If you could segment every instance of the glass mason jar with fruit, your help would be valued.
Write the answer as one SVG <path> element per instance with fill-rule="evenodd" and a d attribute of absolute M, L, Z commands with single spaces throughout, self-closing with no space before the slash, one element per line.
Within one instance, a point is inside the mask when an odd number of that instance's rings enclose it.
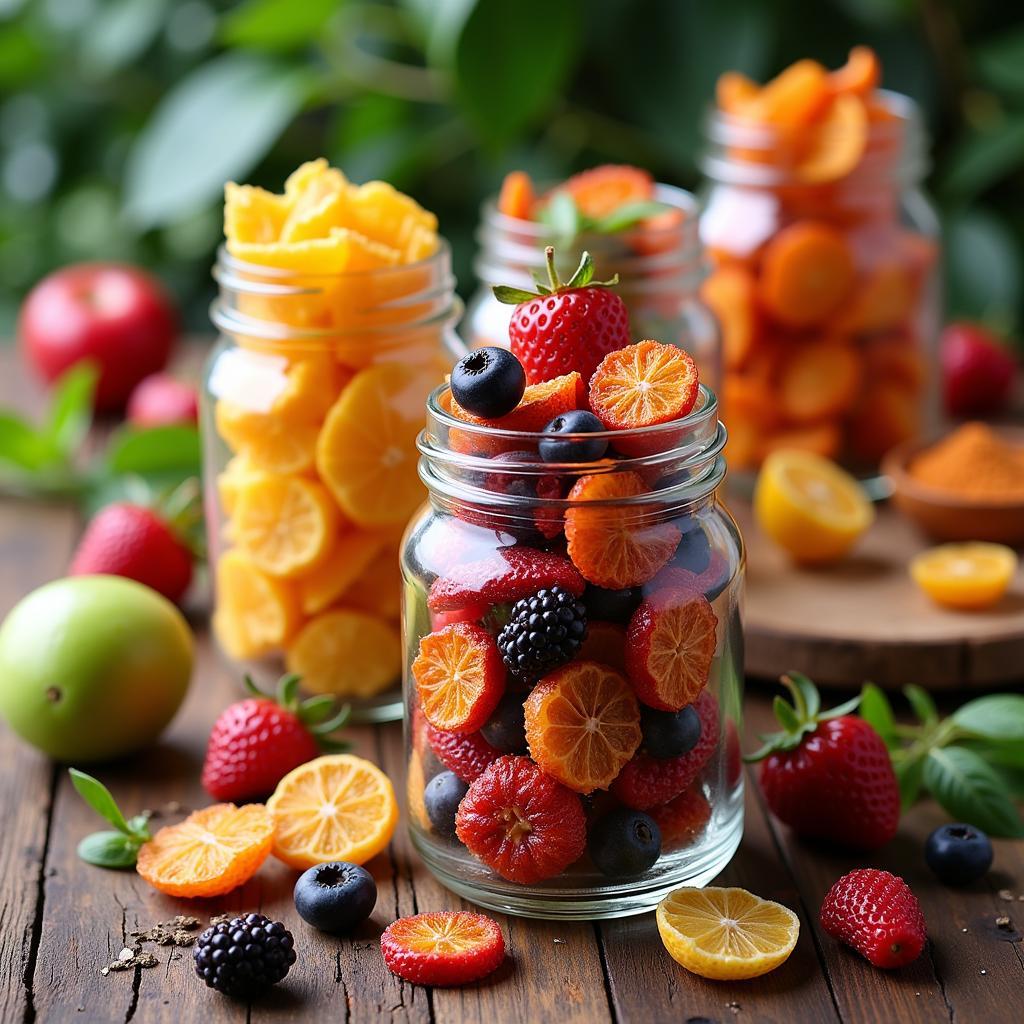
<path fill-rule="evenodd" d="M 506 284 L 521 290 L 533 289 L 535 279 L 546 280 L 545 249 L 550 244 L 558 248 L 557 271 L 566 280 L 579 262 L 582 250 L 590 251 L 601 278 L 618 277 L 618 290 L 629 312 L 635 337 L 654 338 L 680 346 L 695 358 L 705 382 L 714 389 L 719 378 L 719 344 L 716 323 L 697 294 L 704 267 L 698 228 L 698 210 L 695 198 L 683 189 L 655 183 L 647 172 L 637 168 L 611 165 L 589 169 L 538 195 L 529 177 L 519 170 L 508 175 L 498 198 L 484 203 L 475 268 L 480 287 L 468 304 L 460 331 L 468 346 L 507 345 L 511 308 L 494 296 L 493 285 Z"/>
<path fill-rule="evenodd" d="M 457 357 L 454 327 L 458 312 L 447 244 L 437 236 L 435 217 L 381 181 L 355 188 L 323 160 L 302 166 L 287 181 L 284 196 L 229 184 L 225 212 L 226 242 L 214 273 L 221 289 L 211 315 L 221 335 L 207 365 L 202 413 L 208 540 L 214 587 L 213 628 L 223 654 L 268 684 L 284 669 L 301 677 L 304 690 L 351 700 L 355 716 L 378 721 L 401 717 L 400 577 L 398 551 L 406 522 L 426 496 L 417 474 L 416 436 L 422 425 L 424 401 Z"/>
<path fill-rule="evenodd" d="M 717 497 L 725 472 L 717 399 L 699 380 L 693 360 L 677 348 L 649 340 L 606 354 L 585 390 L 578 370 L 529 386 L 522 366 L 509 351 L 491 346 L 468 353 L 430 398 L 419 448 L 430 500 L 410 526 L 403 549 L 408 822 L 415 847 L 443 885 L 483 907 L 526 916 L 568 920 L 621 916 L 651 910 L 672 888 L 706 883 L 725 866 L 741 839 L 743 807 L 738 729 L 742 680 L 740 607 L 744 554 L 737 527 Z"/>
<path fill-rule="evenodd" d="M 763 87 L 734 72 L 720 77 L 703 166 L 708 179 L 700 233 L 713 270 L 700 292 L 721 323 L 723 345 L 722 416 L 729 432 L 728 462 L 733 470 L 755 470 L 770 452 L 784 448 L 809 450 L 839 461 L 865 479 L 876 476 L 880 459 L 894 445 L 929 428 L 937 412 L 937 383 L 933 378 L 940 310 L 937 276 L 938 221 L 919 185 L 927 168 L 926 144 L 917 109 L 907 97 L 878 89 L 880 70 L 874 53 L 858 46 L 845 66 L 831 73 L 815 61 L 800 60 Z"/>

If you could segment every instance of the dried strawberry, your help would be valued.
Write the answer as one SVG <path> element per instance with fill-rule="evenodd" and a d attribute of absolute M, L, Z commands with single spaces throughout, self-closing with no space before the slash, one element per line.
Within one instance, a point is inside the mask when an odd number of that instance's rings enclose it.
<path fill-rule="evenodd" d="M 457 836 L 472 853 L 501 876 L 520 884 L 532 884 L 557 875 L 582 856 L 586 845 L 585 816 L 578 796 L 545 773 L 526 756 L 502 756 L 491 765 L 471 785 L 460 805 L 456 818 Z"/>
<path fill-rule="evenodd" d="M 696 745 L 687 753 L 671 759 L 657 759 L 645 753 L 638 753 L 626 764 L 611 787 L 612 794 L 623 803 L 638 810 L 646 810 L 672 800 L 695 780 L 711 757 L 718 743 L 719 725 L 718 704 L 713 695 L 705 689 L 693 704 L 701 721 L 701 735 Z"/>
<path fill-rule="evenodd" d="M 651 808 L 647 811 L 657 824 L 661 833 L 663 851 L 691 844 L 703 833 L 711 814 L 711 808 L 699 785 L 692 784 L 668 803 Z"/>
<path fill-rule="evenodd" d="M 482 914 L 466 911 L 438 911 L 419 914 L 394 921 L 381 935 L 381 951 L 387 967 L 399 977 L 416 984 L 438 986 L 455 986 L 467 984 L 491 973 L 504 961 L 505 945 L 500 928 L 494 920 Z"/>
<path fill-rule="evenodd" d="M 479 732 L 464 734 L 442 731 L 427 723 L 426 730 L 427 742 L 439 761 L 449 770 L 453 772 L 464 781 L 471 782 L 480 776 L 490 764 L 502 755 L 501 751 L 490 745 Z"/>

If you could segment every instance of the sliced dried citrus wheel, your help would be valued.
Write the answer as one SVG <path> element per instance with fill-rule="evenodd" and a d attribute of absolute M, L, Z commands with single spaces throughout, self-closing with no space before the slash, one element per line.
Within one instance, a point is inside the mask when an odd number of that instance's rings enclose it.
<path fill-rule="evenodd" d="M 234 257 L 245 262 L 320 276 L 373 270 L 396 265 L 401 258 L 398 250 L 366 238 L 346 228 L 331 228 L 328 237 L 308 239 L 296 242 L 248 243 L 228 243 L 228 250 Z"/>
<path fill-rule="evenodd" d="M 241 484 L 230 528 L 232 540 L 247 553 L 257 567 L 275 576 L 293 577 L 322 563 L 331 552 L 340 518 L 336 507 L 325 487 L 313 481 L 298 477 L 268 476 Z"/>
<path fill-rule="evenodd" d="M 633 166 L 608 164 L 595 167 L 575 174 L 555 191 L 568 193 L 574 200 L 581 213 L 591 218 L 601 218 L 614 213 L 626 204 L 653 200 L 655 187 L 653 179 L 647 171 Z"/>
<path fill-rule="evenodd" d="M 640 714 L 635 694 L 626 679 L 613 669 L 595 662 L 577 661 L 548 675 L 537 684 L 524 704 L 527 741 L 531 757 L 546 772 L 570 789 L 582 793 L 608 788 L 641 743 Z"/>
<path fill-rule="evenodd" d="M 330 355 L 318 355 L 296 360 L 286 370 L 287 384 L 275 401 L 272 411 L 274 415 L 287 419 L 320 422 L 353 375 L 343 367 Z"/>
<path fill-rule="evenodd" d="M 464 985 L 490 974 L 500 966 L 505 957 L 505 944 L 499 925 L 493 920 L 481 914 L 466 911 L 435 911 L 399 919 L 387 927 L 381 936 L 381 951 L 386 965 L 393 974 L 416 984 L 438 986 L 457 986 Z"/>
<path fill-rule="evenodd" d="M 286 664 L 289 671 L 301 676 L 304 688 L 314 693 L 365 698 L 374 696 L 396 682 L 401 672 L 401 651 L 398 630 L 391 624 L 365 613 L 345 608 L 339 608 L 322 614 L 307 623 L 289 646 L 286 653 Z"/>
<path fill-rule="evenodd" d="M 296 581 L 302 610 L 306 615 L 314 615 L 324 610 L 344 596 L 348 605 L 349 597 L 356 598 L 357 581 L 361 580 L 373 563 L 384 541 L 380 535 L 372 532 L 355 529 L 338 535 L 329 556 L 315 568 L 304 574 Z M 396 559 L 388 565 L 388 572 L 392 583 L 397 584 L 398 578 Z M 373 613 L 374 609 L 362 608 Z"/>
<path fill-rule="evenodd" d="M 137 871 L 145 881 L 162 893 L 178 897 L 211 897 L 226 893 L 249 881 L 270 854 L 274 839 L 274 825 L 267 808 L 260 804 L 249 804 L 239 808 L 229 803 L 214 805 L 192 813 L 181 823 L 160 829 L 138 852 Z"/>
<path fill-rule="evenodd" d="M 228 182 L 225 186 L 224 231 L 226 238 L 231 242 L 266 244 L 277 241 L 289 213 L 289 208 L 285 197 L 268 192 L 258 187 Z"/>
<path fill-rule="evenodd" d="M 243 453 L 232 457 L 218 476 L 216 482 L 218 495 L 222 512 L 228 516 L 232 514 L 242 485 L 261 479 L 265 476 Z"/>
<path fill-rule="evenodd" d="M 261 572 L 245 554 L 232 549 L 219 558 L 216 569 L 216 611 L 213 617 L 213 629 L 221 646 L 232 658 L 243 660 L 260 657 L 280 649 L 290 638 L 298 624 L 299 612 L 296 597 L 288 583 Z"/>
<path fill-rule="evenodd" d="M 570 491 L 569 500 L 575 504 L 565 512 L 565 530 L 570 558 L 584 579 L 605 589 L 622 589 L 646 583 L 669 561 L 678 546 L 682 534 L 672 522 L 650 522 L 656 510 L 649 506 L 625 505 L 621 501 L 645 493 L 648 487 L 637 473 L 623 472 L 582 476 Z"/>
<path fill-rule="evenodd" d="M 418 654 L 411 667 L 423 713 L 430 725 L 447 732 L 473 733 L 487 721 L 504 692 L 506 676 L 505 666 L 494 638 L 481 627 L 464 621 L 446 627 L 421 639 Z"/>
<path fill-rule="evenodd" d="M 233 452 L 245 454 L 249 463 L 255 468 L 266 472 L 284 475 L 303 472 L 311 468 L 314 462 L 318 432 L 316 424 L 291 422 L 274 415 L 250 411 L 225 400 L 219 400 L 215 410 L 215 423 L 217 432 Z"/>
<path fill-rule="evenodd" d="M 415 441 L 423 422 L 423 409 L 431 383 L 426 374 L 395 364 L 382 364 L 360 371 L 333 405 L 320 432 L 316 458 L 318 472 L 347 516 L 363 527 L 378 527 L 404 523 L 423 499 L 423 490 L 418 477 Z"/>
<path fill-rule="evenodd" d="M 740 264 L 728 264 L 716 269 L 701 285 L 701 296 L 714 313 L 719 325 L 722 337 L 723 357 L 727 370 L 737 369 L 745 363 L 758 341 L 758 325 L 756 291 L 756 278 L 752 272 Z"/>
<path fill-rule="evenodd" d="M 759 898 L 743 889 L 711 887 L 699 888 L 683 887 L 669 894 L 657 907 L 656 919 L 662 941 L 672 958 L 688 970 L 702 977 L 718 980 L 740 980 L 760 976 L 780 966 L 794 950 L 799 934 L 799 917 L 781 904 Z"/>
<path fill-rule="evenodd" d="M 362 758 L 348 754 L 324 755 L 295 769 L 282 779 L 267 804 L 274 826 L 273 854 L 292 867 L 303 870 L 321 863 L 340 860 L 361 865 L 381 852 L 391 840 L 398 820 L 398 807 L 391 781 L 377 766 Z"/>
<path fill-rule="evenodd" d="M 852 407 L 860 394 L 863 375 L 863 361 L 858 349 L 832 340 L 793 346 L 783 365 L 778 386 L 778 398 L 780 409 L 785 418 L 800 424 L 819 421 L 842 415 Z"/>

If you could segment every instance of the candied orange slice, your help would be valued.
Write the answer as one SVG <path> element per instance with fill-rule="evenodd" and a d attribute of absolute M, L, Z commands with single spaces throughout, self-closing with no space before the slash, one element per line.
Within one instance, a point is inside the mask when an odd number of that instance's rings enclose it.
<path fill-rule="evenodd" d="M 850 93 L 865 98 L 879 86 L 881 78 L 881 67 L 878 57 L 872 49 L 859 44 L 850 50 L 845 66 L 828 73 L 828 85 L 834 93 Z"/>
<path fill-rule="evenodd" d="M 727 71 L 719 76 L 716 85 L 715 97 L 718 108 L 729 115 L 742 115 L 747 113 L 760 92 L 760 86 L 747 76 L 735 71 Z"/>
<path fill-rule="evenodd" d="M 827 72 L 821 64 L 808 58 L 793 63 L 761 88 L 755 104 L 756 115 L 761 119 L 780 126 L 796 126 L 808 123 L 817 115 L 830 96 L 827 86 Z"/>
<path fill-rule="evenodd" d="M 758 324 L 756 302 L 756 278 L 748 269 L 739 264 L 727 264 L 714 271 L 702 284 L 701 295 L 714 314 L 719 324 L 722 340 L 724 362 L 727 370 L 737 369 L 744 364 L 757 344 L 758 336 Z"/>
<path fill-rule="evenodd" d="M 831 324 L 836 331 L 853 335 L 878 333 L 897 328 L 910 319 L 914 308 L 915 288 L 909 269 L 895 264 L 886 264 L 875 267 L 855 290 L 851 298 L 838 312 Z"/>
<path fill-rule="evenodd" d="M 400 260 L 400 251 L 371 240 L 347 228 L 331 228 L 328 236 L 293 242 L 274 242 L 265 244 L 228 242 L 229 252 L 238 259 L 250 263 L 314 275 L 331 275 L 374 270 L 396 265 Z"/>
<path fill-rule="evenodd" d="M 523 171 L 511 171 L 503 180 L 497 203 L 497 208 L 500 213 L 511 218 L 522 220 L 531 220 L 536 197 L 532 181 L 529 175 Z"/>
<path fill-rule="evenodd" d="M 347 604 L 351 604 L 350 597 L 355 598 L 356 584 L 373 563 L 385 540 L 377 533 L 360 530 L 350 530 L 337 537 L 330 553 L 324 561 L 296 581 L 302 611 L 308 615 L 314 615 L 324 610 L 344 596 Z M 393 581 L 397 581 L 397 558 L 389 567 Z"/>
<path fill-rule="evenodd" d="M 301 473 L 311 468 L 314 462 L 318 431 L 316 423 L 291 422 L 271 413 L 253 412 L 223 399 L 216 403 L 215 422 L 217 432 L 233 452 L 245 455 L 249 465 L 258 470 L 284 475 Z"/>
<path fill-rule="evenodd" d="M 437 235 L 437 217 L 423 208 L 413 199 L 384 181 L 372 181 L 350 191 L 348 199 L 348 214 L 352 228 L 363 236 L 401 251 L 406 247 L 418 229 Z"/>
<path fill-rule="evenodd" d="M 861 161 L 868 141 L 869 129 L 868 115 L 863 102 L 856 94 L 842 94 L 835 97 L 823 118 L 808 131 L 809 146 L 797 164 L 796 177 L 806 184 L 817 184 L 834 181 L 851 173 Z"/>
<path fill-rule="evenodd" d="M 259 187 L 228 182 L 225 187 L 224 234 L 231 243 L 251 243 L 263 245 L 276 242 L 279 238 L 290 210 L 285 197 L 268 192 Z"/>
<path fill-rule="evenodd" d="M 260 657 L 280 649 L 288 640 L 298 624 L 299 612 L 295 594 L 287 583 L 260 571 L 247 556 L 232 549 L 220 557 L 215 568 L 216 610 L 213 617 L 213 630 L 219 642 L 230 657 L 241 660 Z"/>
<path fill-rule="evenodd" d="M 569 788 L 583 794 L 608 788 L 639 747 L 641 738 L 639 706 L 635 694 L 624 676 L 610 667 L 589 661 L 577 661 L 546 676 L 533 690 L 524 704 L 527 740 L 531 757 L 543 770 Z"/>
<path fill-rule="evenodd" d="M 367 528 L 403 524 L 423 499 L 423 493 L 417 471 L 416 438 L 422 425 L 424 404 L 431 385 L 426 373 L 396 364 L 380 364 L 358 372 L 328 414 L 318 440 L 316 462 L 319 474 L 344 512 L 354 522 Z"/>
<path fill-rule="evenodd" d="M 326 238 L 330 236 L 332 229 L 349 227 L 345 219 L 349 195 L 348 190 L 344 188 L 338 191 L 329 192 L 321 196 L 313 203 L 305 203 L 294 211 L 282 229 L 281 241 L 295 243 L 318 238 Z"/>
<path fill-rule="evenodd" d="M 628 203 L 651 201 L 654 195 L 654 180 L 646 170 L 627 165 L 601 165 L 573 175 L 554 191 L 567 192 L 574 200 L 579 211 L 588 217 L 599 218 L 612 214 Z"/>
<path fill-rule="evenodd" d="M 786 417 L 798 423 L 814 422 L 841 415 L 853 405 L 860 393 L 863 376 L 862 358 L 852 346 L 827 341 L 795 347 L 784 365 L 779 382 L 779 401 L 781 410 Z"/>
<path fill-rule="evenodd" d="M 274 825 L 266 807 L 257 803 L 238 807 L 229 803 L 214 805 L 192 813 L 182 823 L 162 828 L 138 850 L 137 873 L 158 891 L 176 897 L 213 897 L 229 892 L 250 879 L 270 854 L 274 840 Z"/>
<path fill-rule="evenodd" d="M 565 512 L 565 531 L 570 559 L 586 581 L 607 589 L 622 589 L 646 583 L 669 561 L 678 546 L 681 535 L 674 523 L 649 521 L 655 510 L 649 507 L 618 504 L 622 499 L 644 494 L 648 490 L 641 477 L 632 471 L 582 476 L 570 491 L 569 500 L 575 504 Z"/>
<path fill-rule="evenodd" d="M 241 487 L 245 484 L 261 479 L 265 476 L 243 453 L 232 457 L 227 463 L 222 471 L 217 477 L 216 485 L 221 509 L 225 515 L 230 516 L 234 509 Z"/>
<path fill-rule="evenodd" d="M 377 766 L 362 758 L 349 754 L 324 755 L 295 769 L 282 779 L 266 805 L 274 824 L 273 854 L 293 868 L 304 870 L 321 863 L 339 861 L 362 864 L 381 852 L 391 840 L 398 820 L 398 807 L 391 781 Z"/>
<path fill-rule="evenodd" d="M 354 374 L 341 366 L 332 356 L 318 355 L 293 361 L 286 371 L 287 384 L 275 401 L 272 412 L 287 419 L 320 422 Z"/>

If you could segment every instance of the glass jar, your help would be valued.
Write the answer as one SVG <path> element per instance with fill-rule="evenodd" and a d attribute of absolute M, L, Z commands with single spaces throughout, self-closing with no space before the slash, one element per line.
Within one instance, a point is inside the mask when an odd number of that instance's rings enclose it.
<path fill-rule="evenodd" d="M 618 291 L 628 309 L 634 341 L 647 338 L 682 347 L 696 360 L 703 380 L 714 389 L 719 378 L 719 347 L 716 323 L 696 293 L 705 268 L 699 239 L 697 202 L 689 192 L 659 183 L 653 198 L 667 207 L 666 212 L 617 233 L 584 233 L 570 240 L 561 239 L 544 223 L 510 217 L 500 212 L 494 199 L 484 203 L 478 237 L 480 248 L 473 267 L 480 285 L 469 303 L 459 331 L 470 348 L 492 345 L 508 347 L 508 327 L 514 307 L 500 302 L 493 295 L 492 286 L 505 284 L 528 290 L 535 289 L 534 272 L 546 281 L 545 246 L 555 245 L 557 270 L 562 281 L 569 280 L 585 249 L 594 257 L 596 279 L 603 280 L 618 274 Z"/>
<path fill-rule="evenodd" d="M 404 526 L 425 496 L 417 471 L 416 437 L 422 425 L 423 403 L 460 353 L 454 327 L 459 311 L 447 245 L 432 256 L 412 265 L 343 274 L 302 273 L 242 263 L 221 249 L 214 273 L 220 289 L 210 315 L 221 334 L 206 366 L 201 415 L 204 444 L 204 498 L 214 592 L 213 627 L 220 649 L 232 664 L 268 684 L 283 671 L 298 673 L 309 692 L 334 694 L 352 702 L 355 718 L 376 722 L 401 717 L 400 579 L 398 553 Z"/>
<path fill-rule="evenodd" d="M 707 123 L 708 145 L 702 164 L 707 179 L 700 233 L 713 270 L 700 291 L 721 322 L 723 343 L 722 414 L 730 435 L 728 457 L 732 470 L 754 470 L 773 449 L 791 447 L 808 449 L 838 460 L 865 479 L 876 478 L 881 457 L 894 445 L 933 427 L 938 414 L 935 354 L 941 314 L 938 275 L 938 218 L 920 186 L 927 169 L 926 141 L 916 106 L 905 96 L 879 90 L 866 104 L 867 122 L 854 118 L 850 126 L 831 121 L 799 135 L 715 110 Z"/>
<path fill-rule="evenodd" d="M 717 497 L 726 472 L 715 395 L 703 385 L 696 410 L 683 420 L 643 430 L 600 435 L 618 455 L 582 465 L 540 462 L 536 435 L 469 425 L 451 417 L 446 385 L 430 396 L 419 467 L 431 497 L 407 531 L 403 554 L 407 788 L 411 838 L 429 868 L 447 888 L 486 908 L 519 915 L 564 920 L 615 917 L 649 911 L 676 886 L 705 884 L 722 870 L 740 842 L 744 809 L 739 734 L 742 682 L 741 600 L 744 552 L 737 526 Z M 612 846 L 631 808 L 644 811 L 642 839 L 661 843 L 643 870 L 621 871 L 590 849 Z M 532 613 L 545 617 L 557 602 L 572 641 L 558 651 L 542 650 L 543 669 L 519 659 L 533 596 Z M 681 745 L 657 745 L 661 729 L 678 727 L 683 717 L 693 730 Z M 460 705 L 447 702 L 458 691 L 466 698 Z"/>

